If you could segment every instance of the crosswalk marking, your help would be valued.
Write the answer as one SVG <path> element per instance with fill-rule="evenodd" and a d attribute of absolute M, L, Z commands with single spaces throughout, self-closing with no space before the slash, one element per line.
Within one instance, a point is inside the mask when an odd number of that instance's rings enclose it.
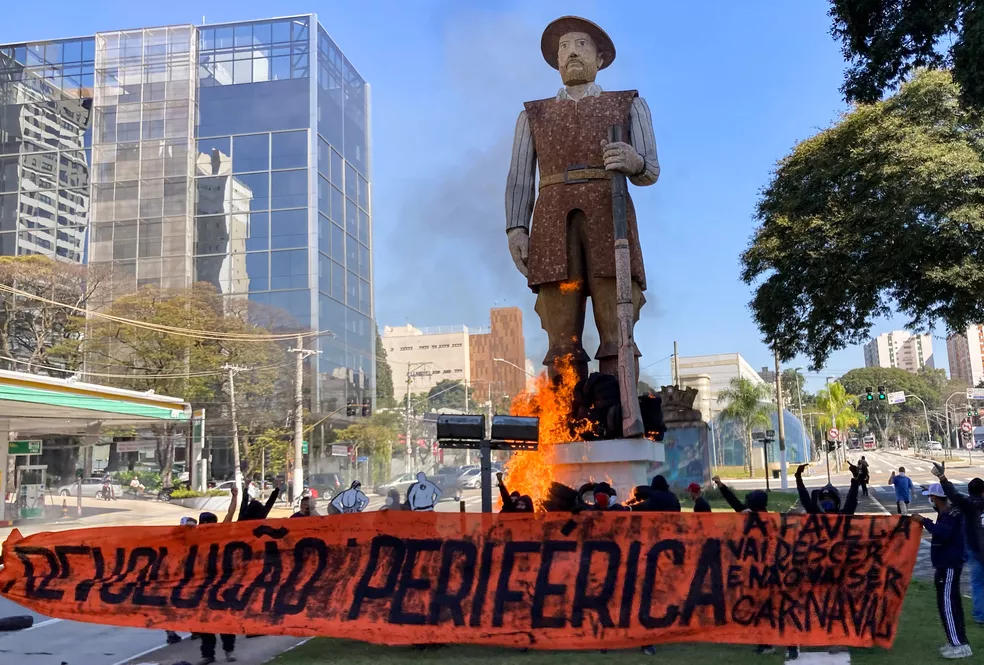
<path fill-rule="evenodd" d="M 851 661 L 849 652 L 838 653 L 820 652 L 802 652 L 797 660 L 786 660 L 786 664 L 805 665 L 849 665 Z"/>

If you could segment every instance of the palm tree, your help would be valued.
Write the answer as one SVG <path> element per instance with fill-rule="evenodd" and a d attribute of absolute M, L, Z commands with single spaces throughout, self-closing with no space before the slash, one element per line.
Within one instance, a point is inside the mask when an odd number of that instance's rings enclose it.
<path fill-rule="evenodd" d="M 844 439 L 849 428 L 859 426 L 862 415 L 857 409 L 858 397 L 849 394 L 843 385 L 838 382 L 828 384 L 827 388 L 819 391 L 816 397 L 816 403 L 818 410 L 822 412 L 818 419 L 821 428 L 825 430 L 835 426 L 841 433 L 841 438 Z"/>
<path fill-rule="evenodd" d="M 731 379 L 728 389 L 722 390 L 718 396 L 718 403 L 728 403 L 721 413 L 722 418 L 737 423 L 743 436 L 745 448 L 745 469 L 749 473 L 749 477 L 753 477 L 752 451 L 752 430 L 757 427 L 768 427 L 771 423 L 770 415 L 772 408 L 769 402 L 772 392 L 768 385 L 757 383 L 743 377 L 736 377 Z"/>

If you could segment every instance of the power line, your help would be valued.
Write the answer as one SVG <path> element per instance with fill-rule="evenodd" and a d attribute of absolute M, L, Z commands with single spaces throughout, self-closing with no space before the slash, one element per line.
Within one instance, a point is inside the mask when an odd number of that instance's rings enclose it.
<path fill-rule="evenodd" d="M 79 307 L 47 298 L 5 285 L 0 285 L 0 292 L 5 292 L 70 310 L 90 318 L 96 318 L 141 329 L 187 337 L 217 341 L 265 342 L 274 341 L 293 341 L 299 337 L 308 338 L 334 334 L 329 330 L 300 333 L 235 333 L 176 327 L 133 320 Z"/>
<path fill-rule="evenodd" d="M 4 360 L 47 370 L 62 372 L 72 375 L 97 377 L 103 378 L 140 379 L 172 379 L 194 378 L 210 376 L 225 376 L 227 372 L 223 370 L 166 374 L 123 374 L 103 373 L 80 370 L 73 370 L 21 360 L 6 356 L 0 356 L 0 360 Z M 273 364 L 249 368 L 241 371 L 256 371 L 276 368 L 285 365 L 286 361 Z"/>

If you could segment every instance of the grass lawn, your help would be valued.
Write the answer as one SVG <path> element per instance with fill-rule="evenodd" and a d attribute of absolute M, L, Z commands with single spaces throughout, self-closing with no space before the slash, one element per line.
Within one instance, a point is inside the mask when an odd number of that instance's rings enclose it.
<path fill-rule="evenodd" d="M 436 665 L 569 665 L 582 662 L 608 662 L 628 665 L 661 662 L 682 663 L 726 663 L 730 665 L 775 664 L 784 663 L 784 649 L 772 656 L 757 656 L 752 653 L 753 647 L 745 645 L 674 644 L 658 646 L 656 660 L 635 650 L 611 652 L 605 655 L 594 652 L 561 652 L 533 651 L 526 653 L 497 648 L 471 646 L 453 647 L 419 651 L 412 648 L 376 646 L 347 640 L 315 639 L 275 659 L 270 665 L 320 665 L 326 662 L 338 662 L 347 665 L 395 665 L 409 662 Z M 892 665 L 903 661 L 909 663 L 943 662 L 937 650 L 945 641 L 936 608 L 935 592 L 931 584 L 914 581 L 911 585 L 905 603 L 896 641 L 891 651 L 880 649 L 851 649 L 852 665 Z M 984 652 L 984 630 L 970 622 L 968 638 L 979 654 Z M 970 615 L 969 601 L 965 601 L 965 614 Z"/>
<path fill-rule="evenodd" d="M 770 512 L 788 512 L 798 501 L 798 495 L 796 491 L 785 491 L 775 490 L 769 492 L 768 508 Z M 714 511 L 731 511 L 732 509 L 715 487 L 704 491 L 704 496 Z M 680 495 L 680 502 L 684 511 L 692 510 L 693 502 L 687 495 Z M 738 488 L 732 488 L 739 499 L 743 499 L 749 490 L 745 490 Z"/>

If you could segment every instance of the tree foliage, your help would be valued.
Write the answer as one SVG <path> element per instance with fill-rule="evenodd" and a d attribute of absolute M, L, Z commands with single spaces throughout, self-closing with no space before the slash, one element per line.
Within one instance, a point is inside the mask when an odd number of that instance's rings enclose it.
<path fill-rule="evenodd" d="M 390 466 L 393 455 L 393 445 L 398 435 L 399 418 L 396 414 L 384 413 L 376 413 L 364 422 L 360 422 L 338 431 L 339 440 L 350 442 L 357 447 L 357 455 L 370 457 L 370 477 L 367 481 L 371 484 L 375 484 L 389 480 L 390 474 Z"/>
<path fill-rule="evenodd" d="M 65 356 L 86 357 L 88 370 L 105 375 L 99 380 L 112 386 L 184 398 L 195 407 L 208 406 L 213 414 L 217 405 L 228 406 L 228 374 L 222 369 L 226 363 L 254 368 L 236 382 L 237 407 L 254 399 L 262 401 L 279 392 L 275 388 L 279 375 L 283 375 L 284 350 L 277 342 L 257 341 L 232 341 L 177 335 L 165 330 L 149 329 L 99 317 L 77 318 L 73 323 L 79 333 L 61 346 Z M 196 284 L 189 289 L 165 290 L 148 287 L 120 297 L 100 311 L 114 317 L 174 328 L 231 333 L 265 333 L 249 322 L 248 302 L 223 298 L 210 284 Z M 165 485 L 169 485 L 173 459 L 174 428 L 170 425 L 158 431 L 157 458 Z M 270 427 L 271 423 L 262 423 L 260 432 Z"/>
<path fill-rule="evenodd" d="M 426 400 L 427 404 L 426 411 L 434 411 L 444 408 L 466 411 L 466 386 L 462 381 L 449 379 L 440 381 L 428 391 Z M 474 392 L 471 387 L 467 387 L 467 404 L 470 411 L 476 406 Z"/>
<path fill-rule="evenodd" d="M 821 414 L 818 418 L 821 428 L 826 429 L 836 427 L 841 433 L 842 439 L 846 439 L 849 429 L 859 426 L 863 416 L 857 409 L 858 400 L 857 396 L 852 394 L 839 382 L 834 382 L 818 392 L 816 400 L 817 407 Z"/>
<path fill-rule="evenodd" d="M 376 390 L 377 408 L 386 408 L 394 405 L 394 390 L 392 370 L 388 363 L 387 354 L 377 327 L 376 332 Z"/>
<path fill-rule="evenodd" d="M 925 67 L 952 69 L 954 78 L 962 87 L 962 97 L 965 104 L 980 109 L 984 108 L 984 3 L 977 0 L 941 0 L 925 1 L 899 0 L 832 0 L 830 14 L 833 20 L 832 34 L 841 41 L 844 56 L 850 63 L 842 90 L 848 102 L 876 102 L 888 90 L 892 90 L 903 84 L 914 70 Z"/>
<path fill-rule="evenodd" d="M 752 455 L 752 430 L 757 427 L 770 427 L 771 421 L 772 406 L 768 403 L 772 396 L 772 391 L 769 386 L 753 382 L 745 377 L 736 377 L 731 380 L 728 388 L 719 392 L 718 402 L 727 404 L 721 413 L 722 418 L 736 422 L 741 430 L 745 447 L 745 468 L 751 478 L 753 474 Z"/>
<path fill-rule="evenodd" d="M 750 308 L 769 345 L 777 348 L 783 361 L 802 353 L 810 358 L 812 369 L 819 369 L 832 351 L 868 340 L 875 319 L 890 314 L 892 305 L 909 317 L 908 328 L 927 329 L 940 321 L 953 331 L 984 319 L 984 180 L 984 127 L 979 117 L 959 108 L 959 90 L 947 72 L 921 71 L 891 99 L 855 109 L 834 126 L 799 144 L 779 164 L 757 205 L 758 228 L 742 258 L 742 279 L 756 288 Z"/>
<path fill-rule="evenodd" d="M 76 308 L 84 310 L 92 297 L 102 289 L 104 282 L 101 272 L 78 264 L 62 262 L 40 255 L 9 257 L 0 257 L 0 286 L 17 289 L 29 295 L 19 295 L 4 291 L 0 292 L 0 357 L 0 366 L 19 371 L 63 375 L 61 371 L 47 369 L 52 366 L 63 367 L 68 371 L 75 371 L 79 363 L 61 356 L 57 351 L 62 343 L 79 335 L 73 322 L 80 312 Z M 22 362 L 14 362 L 6 358 L 13 358 Z"/>

